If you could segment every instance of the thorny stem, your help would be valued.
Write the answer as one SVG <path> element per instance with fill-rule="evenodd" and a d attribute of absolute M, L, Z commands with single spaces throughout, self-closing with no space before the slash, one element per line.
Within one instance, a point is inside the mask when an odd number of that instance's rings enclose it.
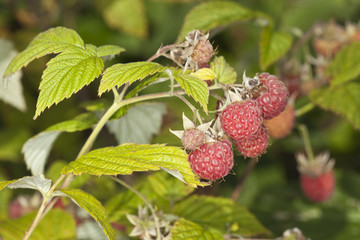
<path fill-rule="evenodd" d="M 177 46 L 177 44 L 169 44 L 171 45 L 167 45 L 159 48 L 156 53 L 147 60 L 147 62 L 150 62 L 159 57 L 164 55 L 164 53 L 165 53 L 173 48 Z"/>
<path fill-rule="evenodd" d="M 150 210 L 154 218 L 157 235 L 157 239 L 160 240 L 162 235 L 161 234 L 159 222 L 156 212 L 150 201 L 141 193 L 134 188 L 133 187 L 122 180 L 118 178 L 114 177 L 111 177 L 112 179 L 125 187 L 129 190 L 135 193 L 138 197 L 142 199 L 142 200 Z"/>
<path fill-rule="evenodd" d="M 197 118 L 200 124 L 203 124 L 203 121 L 198 111 L 186 98 L 181 95 L 175 94 L 175 96 L 182 100 L 193 112 L 194 114 L 194 122 L 196 118 Z"/>
<path fill-rule="evenodd" d="M 255 165 L 257 161 L 257 158 L 252 158 L 248 163 L 244 172 L 239 181 L 232 194 L 231 198 L 235 203 L 239 197 L 243 187 L 245 181 Z"/>
<path fill-rule="evenodd" d="M 300 132 L 300 134 L 304 143 L 305 149 L 309 162 L 313 162 L 314 160 L 314 156 L 310 141 L 309 133 L 307 128 L 304 124 L 300 124 L 298 127 Z"/>

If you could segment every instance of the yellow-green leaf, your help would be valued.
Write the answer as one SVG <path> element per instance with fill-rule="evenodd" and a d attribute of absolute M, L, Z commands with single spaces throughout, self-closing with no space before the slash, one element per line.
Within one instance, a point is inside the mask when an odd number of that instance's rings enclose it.
<path fill-rule="evenodd" d="M 49 61 L 48 66 L 43 73 L 41 82 L 39 87 L 40 91 L 39 97 L 37 103 L 35 117 L 39 116 L 41 112 L 55 103 L 56 104 L 75 93 L 85 86 L 92 82 L 95 78 L 99 76 L 102 71 L 104 64 L 101 58 L 96 56 L 96 52 L 93 52 L 92 49 L 82 49 L 78 48 L 65 51 Z"/>
<path fill-rule="evenodd" d="M 120 47 L 115 45 L 104 45 L 97 48 L 97 56 L 102 57 L 112 55 L 117 55 L 126 50 L 125 49 L 125 48 Z"/>
<path fill-rule="evenodd" d="M 228 64 L 223 56 L 219 56 L 221 57 L 215 57 L 213 61 L 210 64 L 211 69 L 216 73 L 216 78 L 219 83 L 228 84 L 232 84 L 236 82 L 237 78 L 237 74 L 233 68 Z"/>
<path fill-rule="evenodd" d="M 16 180 L 6 181 L 0 181 L 0 191 L 6 187 L 10 184 L 17 181 L 17 178 Z"/>
<path fill-rule="evenodd" d="M 46 132 L 51 131 L 59 131 L 72 132 L 81 131 L 89 128 L 98 121 L 97 117 L 95 113 L 85 113 L 77 116 L 74 119 L 62 122 L 56 124 L 51 126 L 45 130 Z"/>
<path fill-rule="evenodd" d="M 200 225 L 196 223 L 190 221 L 183 218 L 179 218 L 181 219 L 177 220 L 174 226 L 171 230 L 171 239 L 176 240 L 213 240 L 224 239 L 224 235 L 217 231 L 213 229 L 206 229 L 204 228 Z"/>
<path fill-rule="evenodd" d="M 86 211 L 99 223 L 103 230 L 105 234 L 110 240 L 116 240 L 115 233 L 109 222 L 107 213 L 106 213 L 105 209 L 102 205 L 94 196 L 79 189 L 62 189 L 56 192 L 55 191 L 55 195 L 62 196 L 64 195 L 72 199 L 78 206 L 82 208 Z"/>
<path fill-rule="evenodd" d="M 101 175 L 106 175 L 131 174 L 135 171 L 150 171 L 159 170 L 163 168 L 179 171 L 186 183 L 195 187 L 198 185 L 204 185 L 192 171 L 189 163 L 187 159 L 187 155 L 183 149 L 176 147 L 167 146 L 158 144 L 151 145 L 143 144 L 123 144 L 116 147 L 108 147 L 94 150 L 86 154 L 74 161 L 69 163 L 69 165 L 64 167 L 62 174 L 72 174 L 77 175 L 88 174 L 100 176 Z"/>
<path fill-rule="evenodd" d="M 114 0 L 103 12 L 105 20 L 111 27 L 116 28 L 136 37 L 143 37 L 147 36 L 148 32 L 148 26 L 147 19 L 145 15 L 145 12 L 143 0 Z"/>
<path fill-rule="evenodd" d="M 335 58 L 329 65 L 327 69 L 327 74 L 333 77 L 331 80 L 331 84 L 334 85 L 342 84 L 346 82 L 354 79 L 360 75 L 360 42 L 355 42 L 350 45 L 345 46 L 337 53 Z"/>
<path fill-rule="evenodd" d="M 183 40 L 188 33 L 195 29 L 202 30 L 206 32 L 217 27 L 224 26 L 237 21 L 243 20 L 247 20 L 253 17 L 253 12 L 237 3 L 229 1 L 209 1 L 201 4 L 193 8 L 187 15 L 178 38 L 179 41 Z"/>
<path fill-rule="evenodd" d="M 57 28 L 52 28 L 44 32 L 37 35 L 25 50 L 13 58 L 6 71 L 4 76 L 6 77 L 14 73 L 24 67 L 28 64 L 35 59 L 51 53 L 58 53 L 67 50 L 71 49 L 76 48 L 84 49 L 84 43 L 80 36 L 73 30 L 63 27 L 55 27 Z"/>
<path fill-rule="evenodd" d="M 360 129 L 360 83 L 356 82 L 350 82 L 346 83 L 343 83 L 343 85 L 335 85 L 331 87 L 320 89 L 316 89 L 310 92 L 310 100 L 326 110 L 334 111 L 333 112 L 342 116 L 350 122 L 356 129 Z"/>
<path fill-rule="evenodd" d="M 165 67 L 157 63 L 149 62 L 132 62 L 134 63 L 120 64 L 116 64 L 106 69 L 102 78 L 99 88 L 98 93 L 100 95 L 116 86 L 120 86 L 128 82 L 130 84 L 137 80 L 141 80 L 145 78 L 150 75 L 152 75 L 158 72 L 165 70 Z"/>
<path fill-rule="evenodd" d="M 292 42 L 292 36 L 287 33 L 273 32 L 271 27 L 269 26 L 263 29 L 261 34 L 260 45 L 260 67 L 262 70 L 266 70 L 268 66 L 269 66 L 284 55 L 290 49 Z"/>
<path fill-rule="evenodd" d="M 35 229 L 31 236 L 30 240 L 42 240 L 46 239 L 57 240 L 67 240 L 76 239 L 76 225 L 74 220 L 72 216 L 68 213 L 62 210 L 54 209 L 49 212 L 40 222 L 38 226 Z M 22 238 L 30 225 L 35 218 L 36 212 L 35 212 L 16 219 L 9 219 L 0 221 L 0 239 L 9 240 L 18 240 Z"/>
<path fill-rule="evenodd" d="M 175 79 L 186 93 L 186 94 L 190 96 L 202 106 L 206 113 L 207 111 L 207 106 L 208 102 L 209 92 L 206 82 L 196 77 L 185 74 L 175 74 L 173 75 Z"/>

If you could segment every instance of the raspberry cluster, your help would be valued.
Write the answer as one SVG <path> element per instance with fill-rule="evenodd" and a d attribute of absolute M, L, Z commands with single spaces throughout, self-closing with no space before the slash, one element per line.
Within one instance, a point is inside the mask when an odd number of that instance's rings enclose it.
<path fill-rule="evenodd" d="M 256 157 L 262 154 L 267 149 L 269 138 L 268 134 L 263 124 L 263 119 L 271 119 L 279 115 L 286 107 L 289 97 L 288 91 L 283 82 L 281 81 L 275 76 L 268 73 L 262 73 L 253 78 L 249 78 L 244 75 L 243 83 L 244 87 L 241 89 L 235 89 L 235 92 L 229 92 L 229 100 L 222 112 L 220 116 L 221 124 L 224 131 L 227 134 L 233 139 L 234 144 L 240 153 L 246 157 Z"/>

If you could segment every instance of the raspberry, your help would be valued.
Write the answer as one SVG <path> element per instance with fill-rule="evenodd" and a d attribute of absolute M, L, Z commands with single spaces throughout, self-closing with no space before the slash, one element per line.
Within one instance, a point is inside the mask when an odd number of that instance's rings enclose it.
<path fill-rule="evenodd" d="M 268 73 L 261 73 L 259 78 L 262 84 L 266 86 L 267 90 L 261 92 L 259 97 L 256 98 L 257 101 L 261 108 L 263 115 L 264 119 L 270 119 L 279 115 L 284 109 L 286 107 L 289 96 L 289 94 L 287 89 L 283 82 L 279 81 L 276 76 L 272 75 Z"/>
<path fill-rule="evenodd" d="M 243 102 L 235 102 L 227 106 L 222 112 L 220 118 L 223 130 L 232 138 L 236 140 L 241 139 L 248 138 L 258 132 L 261 126 L 262 122 L 262 116 L 261 110 L 257 102 L 253 100 L 247 100 Z"/>
<path fill-rule="evenodd" d="M 195 47 L 191 56 L 193 61 L 197 63 L 202 65 L 203 64 L 208 63 L 214 54 L 213 47 L 209 41 L 207 40 L 200 40 Z"/>
<path fill-rule="evenodd" d="M 302 190 L 306 197 L 315 202 L 322 202 L 328 200 L 331 196 L 333 192 L 335 185 L 335 180 L 333 171 L 331 171 L 323 174 L 317 177 L 311 177 L 303 173 L 300 177 Z"/>
<path fill-rule="evenodd" d="M 185 130 L 182 136 L 181 141 L 185 149 L 190 150 L 194 150 L 198 148 L 206 142 L 206 138 L 205 133 L 200 130 L 195 128 L 192 128 L 188 130 Z"/>
<path fill-rule="evenodd" d="M 204 144 L 198 149 L 191 152 L 188 157 L 192 170 L 203 179 L 212 180 L 218 179 L 223 177 L 227 175 L 232 168 L 234 163 L 232 146 L 229 140 L 223 140 L 222 141 L 210 142 Z"/>
<path fill-rule="evenodd" d="M 268 134 L 264 127 L 262 127 L 259 132 L 248 139 L 233 140 L 234 144 L 238 150 L 243 156 L 248 157 L 256 157 L 262 154 L 268 146 L 269 138 Z"/>
<path fill-rule="evenodd" d="M 333 171 L 333 167 L 335 163 L 334 159 L 330 159 L 330 152 L 325 152 L 318 155 L 313 159 L 309 159 L 303 154 L 299 154 L 296 156 L 298 164 L 298 170 L 300 174 L 301 189 L 306 197 L 315 202 L 322 202 L 328 200 L 331 196 L 335 187 L 335 180 Z"/>
<path fill-rule="evenodd" d="M 295 118 L 294 108 L 293 104 L 288 104 L 284 110 L 284 111 L 279 114 L 278 116 L 268 120 L 264 120 L 264 123 L 267 129 L 270 136 L 276 139 L 280 139 L 285 137 L 291 133 L 294 124 Z"/>

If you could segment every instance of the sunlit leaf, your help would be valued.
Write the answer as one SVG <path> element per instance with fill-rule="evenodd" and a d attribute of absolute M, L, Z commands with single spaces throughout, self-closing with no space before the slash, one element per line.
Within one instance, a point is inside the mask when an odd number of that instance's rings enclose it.
<path fill-rule="evenodd" d="M 11 189 L 23 188 L 37 190 L 40 191 L 44 196 L 48 192 L 51 186 L 51 181 L 50 179 L 46 179 L 43 175 L 37 175 L 35 176 L 30 176 L 24 177 L 15 181 L 14 181 L 6 186 Z"/>
<path fill-rule="evenodd" d="M 163 103 L 144 103 L 131 107 L 125 115 L 118 119 L 108 122 L 107 126 L 110 132 L 114 134 L 117 140 L 118 144 L 128 143 L 149 144 L 153 136 L 154 135 L 159 133 L 162 123 L 162 117 L 166 112 L 166 105 Z"/>
<path fill-rule="evenodd" d="M 64 195 L 72 199 L 78 206 L 82 208 L 86 211 L 99 223 L 103 230 L 106 236 L 111 240 L 112 240 L 116 239 L 114 231 L 111 226 L 108 220 L 108 217 L 104 207 L 102 205 L 97 199 L 90 194 L 83 191 L 79 189 L 61 189 L 55 193 L 55 195 L 62 196 Z"/>
<path fill-rule="evenodd" d="M 16 108 L 21 111 L 26 111 L 26 105 L 25 100 L 23 94 L 23 90 L 22 85 L 20 80 L 22 76 L 22 72 L 18 71 L 12 76 L 11 81 L 6 83 L 4 82 L 0 83 L 0 99 Z M 12 58 L 17 55 L 17 53 L 10 42 L 6 40 L 0 39 L 0 76 L 3 76 L 6 69 Z"/>
<path fill-rule="evenodd" d="M 340 86 L 336 85 L 331 87 L 320 89 L 314 89 L 310 94 L 310 98 L 313 102 L 326 110 L 329 110 L 344 117 L 346 119 L 357 129 L 360 129 L 360 84 L 357 82 L 344 83 L 344 84 Z"/>
<path fill-rule="evenodd" d="M 180 148 L 156 144 L 154 145 L 148 145 L 125 144 L 115 147 L 108 147 L 94 150 L 86 154 L 72 162 L 63 169 L 62 173 L 67 175 L 71 173 L 75 175 L 89 174 L 98 176 L 105 175 L 132 174 L 135 171 L 141 171 L 160 170 L 161 168 L 176 169 L 181 173 L 188 184 L 194 186 L 199 185 L 203 185 L 191 170 L 189 162 L 187 160 L 187 154 Z"/>
<path fill-rule="evenodd" d="M 149 62 L 131 62 L 133 63 L 121 64 L 116 64 L 106 69 L 103 76 L 100 84 L 98 93 L 100 95 L 116 86 L 120 86 L 128 82 L 130 84 L 137 80 L 141 80 L 148 76 L 164 70 L 166 68 L 161 65 L 157 63 Z"/>
<path fill-rule="evenodd" d="M 233 68 L 228 64 L 223 56 L 219 56 L 221 57 L 215 57 L 213 61 L 210 64 L 211 69 L 216 73 L 216 78 L 219 83 L 228 84 L 232 84 L 236 82 L 237 78 L 237 74 Z"/>
<path fill-rule="evenodd" d="M 205 81 L 209 80 L 211 81 L 215 79 L 216 79 L 216 74 L 212 69 L 208 68 L 202 68 L 196 71 L 197 72 L 190 73 L 190 75 L 198 78 Z"/>
<path fill-rule="evenodd" d="M 174 226 L 171 230 L 171 239 L 176 240 L 211 240 L 224 239 L 224 235 L 219 232 L 213 229 L 205 229 L 200 225 L 196 223 L 190 221 L 183 218 L 182 218 L 177 221 L 176 222 Z"/>
<path fill-rule="evenodd" d="M 28 169 L 30 169 L 33 175 L 43 174 L 44 170 L 45 163 L 54 142 L 60 134 L 60 131 L 52 131 L 48 132 L 42 132 L 26 141 L 22 148 L 22 152 L 24 155 L 26 164 Z"/>
<path fill-rule="evenodd" d="M 0 181 L 0 190 L 4 189 L 6 187 L 10 184 L 17 181 L 18 180 L 13 180 L 9 181 Z"/>
<path fill-rule="evenodd" d="M 290 49 L 292 42 L 292 37 L 290 34 L 286 33 L 275 32 L 269 27 L 265 27 L 262 31 L 260 38 L 260 68 L 263 70 L 267 69 L 267 67 L 286 54 L 286 52 Z"/>
<path fill-rule="evenodd" d="M 230 199 L 217 197 L 201 196 L 195 196 L 195 195 L 177 204 L 174 208 L 174 214 L 182 217 L 195 223 L 201 224 L 202 227 L 209 229 L 215 229 L 224 234 L 228 231 L 228 226 L 237 226 L 231 229 L 232 233 L 238 234 L 244 236 L 269 235 L 269 231 L 243 206 L 234 202 Z"/>
<path fill-rule="evenodd" d="M 327 73 L 334 78 L 330 81 L 332 85 L 336 85 L 344 83 L 353 79 L 360 75 L 360 42 L 355 42 L 350 45 L 345 46 L 337 53 L 335 58 L 330 64 L 327 69 Z"/>
<path fill-rule="evenodd" d="M 5 78 L 9 75 L 14 73 L 22 68 L 35 59 L 51 53 L 59 53 L 66 50 L 73 49 L 84 49 L 84 43 L 80 36 L 73 30 L 62 27 L 56 27 L 48 30 L 37 35 L 25 50 L 23 51 L 15 57 L 13 59 L 9 65 L 5 73 Z"/>
<path fill-rule="evenodd" d="M 103 12 L 104 18 L 107 23 L 112 27 L 124 31 L 124 32 L 137 37 L 143 37 L 147 36 L 148 32 L 148 26 L 147 19 L 145 15 L 145 9 L 144 5 L 143 0 L 114 0 Z"/>
<path fill-rule="evenodd" d="M 98 57 L 102 57 L 112 55 L 117 55 L 124 51 L 125 51 L 125 49 L 121 47 L 114 45 L 104 45 L 97 48 L 97 55 Z"/>
<path fill-rule="evenodd" d="M 227 25 L 238 21 L 250 19 L 253 15 L 252 11 L 234 2 L 228 1 L 209 1 L 201 4 L 193 8 L 187 15 L 179 35 L 178 40 L 183 40 L 188 33 L 195 29 L 202 30 L 206 32 L 213 29 L 217 27 L 222 27 Z"/>
<path fill-rule="evenodd" d="M 186 74 L 174 74 L 174 77 L 181 87 L 186 93 L 186 94 L 190 96 L 201 105 L 203 109 L 207 112 L 207 108 L 209 93 L 208 88 L 206 82 L 196 77 L 191 76 Z"/>
<path fill-rule="evenodd" d="M 76 225 L 74 220 L 72 216 L 68 213 L 62 210 L 54 209 L 49 212 L 40 222 L 38 226 L 35 229 L 31 236 L 30 240 L 42 240 L 46 239 L 57 240 L 67 240 L 76 239 Z M 6 240 L 17 240 L 22 239 L 25 233 L 35 217 L 36 213 L 32 213 L 17 219 L 8 219 L 0 222 L 0 238 Z"/>
<path fill-rule="evenodd" d="M 49 132 L 50 131 L 61 131 L 70 132 L 81 131 L 89 128 L 96 123 L 98 119 L 94 113 L 85 113 L 75 117 L 74 119 L 58 123 L 46 129 L 45 131 Z"/>
<path fill-rule="evenodd" d="M 75 93 L 85 86 L 91 83 L 95 78 L 99 76 L 102 71 L 104 64 L 102 59 L 96 56 L 96 52 L 92 51 L 92 49 L 84 49 L 79 48 L 70 51 L 68 50 L 63 52 L 48 62 L 48 66 L 43 73 L 41 82 L 39 87 L 40 91 L 39 97 L 37 103 L 35 117 L 39 116 L 41 112 L 55 103 L 56 104 Z"/>

